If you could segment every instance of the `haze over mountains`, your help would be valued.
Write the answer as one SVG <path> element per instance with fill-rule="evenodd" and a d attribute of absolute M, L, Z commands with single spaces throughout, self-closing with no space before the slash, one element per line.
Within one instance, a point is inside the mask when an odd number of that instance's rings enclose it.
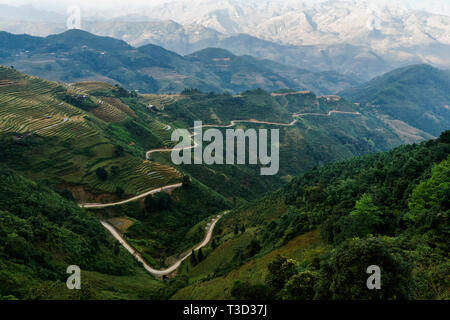
<path fill-rule="evenodd" d="M 136 0 L 131 3 L 106 0 L 38 0 L 35 7 L 0 6 L 0 300 L 97 299 L 232 299 L 245 300 L 450 299 L 449 227 L 450 195 L 450 118 L 449 1 L 429 0 L 425 11 L 417 11 L 420 0 L 371 1 L 229 0 Z M 66 30 L 66 5 L 82 5 L 82 30 Z M 82 271 L 82 290 L 67 290 L 67 266 L 75 263 Z M 382 271 L 382 290 L 367 290 L 367 267 L 376 264 Z M 264 134 L 271 129 L 270 164 L 278 168 L 274 175 L 259 174 L 269 166 L 264 160 Z M 193 141 L 182 147 L 174 141 L 179 129 L 188 130 Z M 216 163 L 198 163 L 195 149 L 216 157 Z M 242 141 L 248 164 L 228 160 L 229 151 L 240 160 Z M 192 160 L 176 165 L 174 151 Z M 205 128 L 215 128 L 213 152 L 211 137 Z M 25 0 L 0 1 L 9 4 L 31 3 Z M 230 128 L 238 129 L 232 139 Z"/>
<path fill-rule="evenodd" d="M 223 49 L 211 48 L 202 50 L 186 56 L 182 56 L 158 46 L 150 44 L 139 48 L 134 48 L 123 41 L 107 37 L 101 37 L 79 30 L 70 30 L 61 34 L 49 36 L 45 38 L 11 34 L 0 31 L 0 64 L 11 65 L 22 71 L 52 80 L 68 82 L 84 80 L 104 80 L 147 93 L 156 93 L 179 92 L 186 88 L 197 88 L 203 91 L 227 91 L 235 93 L 250 89 L 261 88 L 271 91 L 283 88 L 290 88 L 298 90 L 312 90 L 320 94 L 334 93 L 356 85 L 360 82 L 352 77 L 338 74 L 334 72 L 324 72 L 316 73 L 302 69 L 289 67 L 267 60 L 261 60 L 248 56 L 236 56 Z"/>
<path fill-rule="evenodd" d="M 390 4 L 376 5 L 372 2 L 332 1 L 320 2 L 306 1 L 192 1 L 156 2 L 153 6 L 140 7 L 139 11 L 131 6 L 120 11 L 97 10 L 95 21 L 89 15 L 90 11 L 82 9 L 82 28 L 95 34 L 110 36 L 124 40 L 134 46 L 139 46 L 152 43 L 181 54 L 187 54 L 209 47 L 217 47 L 226 49 L 237 55 L 247 54 L 314 71 L 333 71 L 353 75 L 366 81 L 392 69 L 410 64 L 426 63 L 447 69 L 450 65 L 448 54 L 450 50 L 449 18 L 445 0 L 434 5 L 443 15 L 421 11 L 416 11 Z M 66 27 L 62 14 L 37 21 L 26 17 L 46 16 L 42 14 L 18 14 L 9 14 L 3 9 L 8 19 L 2 19 L 0 29 L 15 33 L 26 33 L 43 36 L 64 31 Z M 31 9 L 26 6 L 25 11 L 31 13 Z"/>

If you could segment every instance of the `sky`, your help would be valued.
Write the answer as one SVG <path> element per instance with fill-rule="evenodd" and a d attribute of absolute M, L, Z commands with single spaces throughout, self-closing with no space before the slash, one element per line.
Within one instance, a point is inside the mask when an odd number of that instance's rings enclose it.
<path fill-rule="evenodd" d="M 50 10 L 62 13 L 66 11 L 67 7 L 75 5 L 81 6 L 85 10 L 88 8 L 96 11 L 107 10 L 111 10 L 119 8 L 130 8 L 149 7 L 170 1 L 168 0 L 94 0 L 96 1 L 88 0 L 0 0 L 0 4 L 19 5 L 33 5 L 35 8 L 43 10 Z M 450 15 L 450 0 L 344 0 L 347 1 L 363 1 L 375 3 L 379 5 L 381 3 L 392 4 L 409 9 L 418 10 L 441 14 Z M 297 0 L 300 2 L 312 3 L 326 1 L 324 0 Z M 181 2 L 191 1 L 193 0 L 169 0 Z M 284 0 L 270 0 L 275 2 L 279 2 Z"/>

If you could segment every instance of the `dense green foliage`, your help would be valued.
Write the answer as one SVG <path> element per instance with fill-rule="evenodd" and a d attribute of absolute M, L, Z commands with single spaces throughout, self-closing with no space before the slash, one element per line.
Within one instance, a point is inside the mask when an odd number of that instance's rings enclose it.
<path fill-rule="evenodd" d="M 164 192 L 146 197 L 142 206 L 137 202 L 105 210 L 105 214 L 121 217 L 126 216 L 132 218 L 134 222 L 126 232 L 124 236 L 140 250 L 149 261 L 162 266 L 166 257 L 183 252 L 189 249 L 201 241 L 204 237 L 203 220 L 230 207 L 229 202 L 218 194 L 212 192 L 196 180 L 188 187 L 177 189 L 170 195 Z"/>
<path fill-rule="evenodd" d="M 446 71 L 439 70 L 427 65 L 416 65 L 395 70 L 377 78 L 357 88 L 344 91 L 342 95 L 354 101 L 373 106 L 396 119 L 399 119 L 415 127 L 437 136 L 444 130 L 448 130 L 450 123 L 449 117 L 450 111 L 448 104 L 450 100 L 450 74 Z"/>
<path fill-rule="evenodd" d="M 96 218 L 82 210 L 73 202 L 66 200 L 46 187 L 27 180 L 6 169 L 0 169 L 0 296 L 6 296 L 18 298 L 41 299 L 40 290 L 46 291 L 50 286 L 55 286 L 53 298 L 66 297 L 75 299 L 96 297 L 95 291 L 87 283 L 81 292 L 70 292 L 63 286 L 68 276 L 65 271 L 69 265 L 79 265 L 82 272 L 93 271 L 110 275 L 134 275 L 137 267 L 136 262 L 123 250 L 114 250 L 114 244 Z"/>
<path fill-rule="evenodd" d="M 368 155 L 316 168 L 302 175 L 277 192 L 238 209 L 224 219 L 220 225 L 219 246 L 210 253 L 206 263 L 211 264 L 220 257 L 215 255 L 216 250 L 223 253 L 226 247 L 235 246 L 236 236 L 242 244 L 246 234 L 259 241 L 261 248 L 256 255 L 240 260 L 225 272 L 206 277 L 194 284 L 197 289 L 208 288 L 214 283 L 218 285 L 232 274 L 237 278 L 230 293 L 234 298 L 262 299 L 449 299 L 450 290 L 449 245 L 450 233 L 449 216 L 450 156 L 450 132 L 446 131 L 439 139 L 415 145 L 402 146 L 388 152 Z M 291 242 L 314 229 L 320 229 L 322 245 L 295 249 Z M 367 267 L 377 265 L 381 270 L 381 289 L 369 290 L 366 285 Z M 294 250 L 303 250 L 299 258 L 277 257 L 269 263 L 264 262 L 276 251 L 289 253 Z M 262 263 L 266 265 L 265 278 L 250 281 L 252 269 Z M 248 231 L 238 237 L 235 231 L 237 225 L 244 223 Z M 189 292 L 189 287 L 177 293 L 177 298 L 183 297 L 183 293 Z M 194 271 L 202 268 L 201 262 Z"/>

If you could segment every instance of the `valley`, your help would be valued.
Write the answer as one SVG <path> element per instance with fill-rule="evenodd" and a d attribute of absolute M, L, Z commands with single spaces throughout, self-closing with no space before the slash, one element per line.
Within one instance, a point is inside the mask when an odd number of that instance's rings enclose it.
<path fill-rule="evenodd" d="M 309 205 L 294 214 L 292 201 L 279 195 L 299 181 L 295 176 L 307 176 L 313 172 L 346 163 L 329 164 L 359 156 L 352 161 L 364 161 L 375 155 L 360 158 L 365 154 L 388 150 L 404 143 L 418 143 L 433 136 L 419 129 L 407 118 L 401 118 L 417 135 L 403 135 L 385 121 L 402 114 L 384 114 L 381 108 L 374 110 L 366 105 L 364 98 L 359 98 L 364 104 L 351 102 L 337 95 L 316 96 L 312 91 L 284 89 L 270 92 L 260 89 L 249 90 L 236 94 L 205 93 L 195 89 L 187 89 L 178 94 L 142 94 L 103 82 L 91 81 L 68 84 L 53 82 L 21 73 L 10 67 L 0 67 L 1 82 L 9 84 L 0 87 L 0 125 L 2 170 L 9 170 L 33 180 L 39 188 L 45 186 L 57 192 L 64 203 L 76 204 L 93 219 L 92 223 L 103 228 L 102 236 L 123 246 L 113 250 L 138 261 L 128 261 L 130 274 L 142 268 L 152 275 L 168 280 L 167 284 L 151 284 L 150 291 L 157 287 L 167 293 L 150 293 L 167 298 L 235 298 L 239 286 L 235 280 L 242 279 L 246 289 L 264 284 L 245 274 L 257 267 L 259 280 L 267 276 L 265 269 L 278 253 L 290 256 L 292 249 L 299 250 L 292 257 L 306 263 L 332 247 L 317 233 L 326 223 L 320 215 L 307 222 L 306 216 L 296 214 L 301 210 L 317 210 Z M 202 127 L 223 130 L 234 127 L 242 129 L 276 127 L 280 129 L 280 174 L 272 177 L 259 176 L 260 165 L 186 165 L 174 166 L 168 157 L 175 146 L 170 137 L 174 129 L 181 128 L 191 131 L 195 120 L 204 121 Z M 115 278 L 105 267 L 87 267 L 95 289 L 102 286 L 100 279 L 108 278 L 119 286 L 122 276 Z M 319 197 L 320 184 L 310 187 L 304 196 Z M 277 224 L 289 234 L 267 235 L 266 227 L 277 233 Z M 447 151 L 444 146 L 442 151 L 432 163 L 440 162 Z M 117 263 L 110 260 L 106 263 L 112 268 Z M 126 225 L 122 229 L 117 221 Z M 126 297 L 133 295 L 127 290 Z"/>
<path fill-rule="evenodd" d="M 128 317 L 131 310 L 161 314 L 167 318 L 211 316 L 215 318 L 258 316 L 280 319 L 308 310 L 319 317 L 325 310 L 348 317 L 361 301 L 386 315 L 382 307 L 415 313 L 413 300 L 450 301 L 450 28 L 450 0 L 177 0 L 127 1 L 0 0 L 0 302 L 16 315 L 25 310 L 48 315 L 48 304 L 94 317 L 96 301 L 111 300 L 111 306 L 99 305 L 99 316 Z M 20 308 L 25 300 L 33 300 L 32 307 Z"/>

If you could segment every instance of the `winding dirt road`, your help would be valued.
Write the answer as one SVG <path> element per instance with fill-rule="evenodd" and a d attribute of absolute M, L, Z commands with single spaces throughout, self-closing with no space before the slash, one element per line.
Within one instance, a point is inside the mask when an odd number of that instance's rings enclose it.
<path fill-rule="evenodd" d="M 176 270 L 181 264 L 181 263 L 191 255 L 191 251 L 186 254 L 170 267 L 163 270 L 157 270 L 148 265 L 142 257 L 132 246 L 128 244 L 112 225 L 105 221 L 101 221 L 101 223 L 111 234 L 115 239 L 119 241 L 124 248 L 135 257 L 138 261 L 142 263 L 146 271 L 156 276 L 162 276 L 170 274 Z M 183 183 L 179 183 L 161 187 L 146 192 L 126 200 L 107 204 L 95 203 L 80 204 L 80 207 L 90 209 L 97 209 L 121 205 L 141 199 L 149 195 L 176 188 L 181 187 Z M 202 127 L 218 127 L 227 128 L 235 126 L 238 123 L 252 123 L 272 125 L 283 126 L 293 126 L 299 119 L 295 119 L 289 123 L 284 123 L 264 121 L 251 119 L 247 120 L 232 120 L 229 125 L 202 125 Z M 211 239 L 214 228 L 216 224 L 222 216 L 229 212 L 226 212 L 214 218 L 209 226 L 204 239 L 201 243 L 193 249 L 197 250 L 207 245 Z M 334 110 L 327 113 L 329 114 L 313 113 L 302 113 L 298 114 L 294 113 L 292 116 L 296 118 L 303 116 L 330 116 L 333 114 L 343 114 L 362 115 L 358 112 L 349 112 Z M 163 149 L 155 149 L 151 150 L 146 153 L 146 159 L 148 159 L 150 154 L 158 152 L 171 152 L 174 150 L 186 150 L 194 148 L 195 144 L 194 145 L 181 148 Z M 192 133 L 191 137 L 195 135 Z"/>
<path fill-rule="evenodd" d="M 105 221 L 101 221 L 101 223 L 111 234 L 115 239 L 119 241 L 121 245 L 139 261 L 144 267 L 146 271 L 153 275 L 161 277 L 161 276 L 168 275 L 175 271 L 181 264 L 185 260 L 193 253 L 190 251 L 168 268 L 163 270 L 159 270 L 152 268 L 132 246 L 128 244 L 112 225 Z M 201 243 L 194 248 L 194 250 L 198 250 L 204 247 L 208 244 L 212 237 L 213 231 L 216 224 L 224 214 L 228 213 L 228 211 L 221 214 L 214 218 L 209 226 L 204 239 Z"/>
<path fill-rule="evenodd" d="M 246 123 L 263 124 L 281 126 L 293 126 L 299 119 L 295 119 L 289 123 L 272 122 L 268 121 L 263 121 L 252 119 L 248 119 L 246 120 L 233 120 L 227 125 L 202 125 L 201 128 L 210 127 L 229 128 L 234 126 L 238 123 Z M 349 112 L 345 111 L 331 110 L 327 114 L 319 113 L 296 113 L 292 114 L 292 117 L 296 118 L 304 116 L 326 116 L 330 117 L 333 114 L 343 114 L 362 115 L 358 112 Z M 200 128 L 198 127 L 194 127 L 190 129 Z"/>
<path fill-rule="evenodd" d="M 138 200 L 144 198 L 149 195 L 158 193 L 163 191 L 170 190 L 181 187 L 183 183 L 179 183 L 175 184 L 169 185 L 154 189 L 151 190 L 131 198 L 122 201 L 111 203 L 106 204 L 98 203 L 92 203 L 80 204 L 80 207 L 90 209 L 99 209 L 108 207 L 121 205 Z"/>
<path fill-rule="evenodd" d="M 88 203 L 80 205 L 81 207 L 90 209 L 110 207 L 119 205 L 135 201 L 143 198 L 149 195 L 161 192 L 167 190 L 175 189 L 183 185 L 179 183 L 151 190 L 126 200 L 121 201 L 107 204 L 95 203 Z M 201 128 L 212 127 L 216 127 L 227 128 L 235 126 L 238 123 L 248 123 L 263 124 L 281 126 L 293 126 L 299 119 L 295 119 L 289 123 L 285 123 L 265 121 L 261 121 L 253 119 L 248 119 L 246 120 L 233 120 L 227 125 L 215 125 L 211 124 L 207 125 L 202 125 Z M 327 116 L 329 117 L 333 114 L 341 114 L 362 115 L 358 112 L 349 112 L 345 111 L 331 110 L 327 114 L 317 113 L 295 113 L 291 116 L 295 118 L 306 116 Z M 184 147 L 172 148 L 163 148 L 153 149 L 146 152 L 146 159 L 148 160 L 153 152 L 154 153 L 168 152 L 186 150 L 192 149 L 196 147 L 196 144 Z M 191 134 L 190 137 L 194 137 L 194 134 Z M 198 128 L 199 127 L 194 127 L 190 129 Z"/>

